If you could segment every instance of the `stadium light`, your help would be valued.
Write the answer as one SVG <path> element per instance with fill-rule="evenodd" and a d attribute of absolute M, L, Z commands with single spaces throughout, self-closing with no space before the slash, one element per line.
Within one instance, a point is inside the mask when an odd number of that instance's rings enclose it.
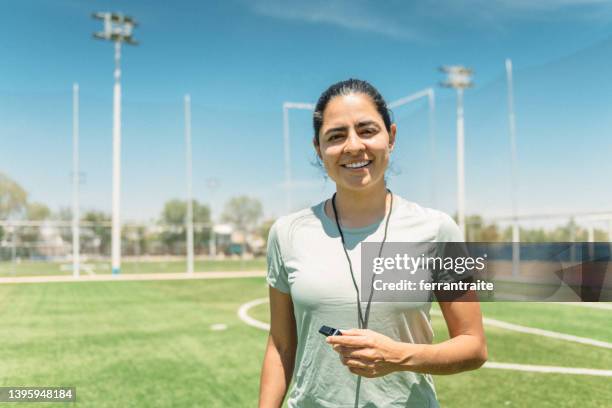
<path fill-rule="evenodd" d="M 114 77 L 115 81 L 114 85 L 113 106 L 113 177 L 112 200 L 112 273 L 116 274 L 120 273 L 121 260 L 121 235 L 120 212 L 120 162 L 121 140 L 121 86 L 120 82 L 121 72 L 120 68 L 121 44 L 137 45 L 138 44 L 132 37 L 132 32 L 137 23 L 132 17 L 126 16 L 120 13 L 99 12 L 92 15 L 93 18 L 103 21 L 103 26 L 104 30 L 93 34 L 94 38 L 111 41 L 115 43 L 115 52 L 114 56 L 115 62 Z"/>
<path fill-rule="evenodd" d="M 184 101 L 185 105 L 185 131 L 186 153 L 186 166 L 187 188 L 187 212 L 186 216 L 187 248 L 187 274 L 193 274 L 194 268 L 194 241 L 193 218 L 193 205 L 192 182 L 192 157 L 191 134 L 191 100 L 190 95 L 185 95 Z"/>
<path fill-rule="evenodd" d="M 428 100 L 429 120 L 430 157 L 432 171 L 430 183 L 431 204 L 434 209 L 437 205 L 436 192 L 436 170 L 437 172 L 435 161 L 436 156 L 435 127 L 435 94 L 433 88 L 428 88 L 399 99 L 388 104 L 388 107 L 391 109 L 408 104 L 426 96 Z"/>
<path fill-rule="evenodd" d="M 72 175 L 73 189 L 72 218 L 72 238 L 73 260 L 73 277 L 78 278 L 80 275 L 80 235 L 79 220 L 80 216 L 79 205 L 79 122 L 79 86 L 76 82 L 73 86 L 73 171 Z"/>
<path fill-rule="evenodd" d="M 474 86 L 471 80 L 472 73 L 471 69 L 461 66 L 443 66 L 439 70 L 447 74 L 447 79 L 439 84 L 442 86 L 456 89 L 457 93 L 457 183 L 458 187 L 457 192 L 457 204 L 458 224 L 465 238 L 466 229 L 465 222 L 465 202 L 464 147 L 464 123 L 463 100 L 463 93 L 464 89 Z"/>
<path fill-rule="evenodd" d="M 512 225 L 512 240 L 513 244 L 512 269 L 512 273 L 515 277 L 519 275 L 520 249 L 520 233 L 518 217 L 518 182 L 516 136 L 516 131 L 514 107 L 513 86 L 512 62 L 508 57 L 505 61 L 507 80 L 508 113 L 511 150 L 512 188 L 512 215 L 514 219 Z"/>
<path fill-rule="evenodd" d="M 308 110 L 312 111 L 315 107 L 314 104 L 307 103 L 285 102 L 283 104 L 283 129 L 284 151 L 285 182 L 286 196 L 286 209 L 287 213 L 291 213 L 292 203 L 292 178 L 290 160 L 290 140 L 289 117 L 289 109 L 295 109 Z"/>

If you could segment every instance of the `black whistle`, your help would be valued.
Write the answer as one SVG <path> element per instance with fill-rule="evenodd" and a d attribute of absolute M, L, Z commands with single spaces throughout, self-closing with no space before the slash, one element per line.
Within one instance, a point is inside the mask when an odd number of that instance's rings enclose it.
<path fill-rule="evenodd" d="M 322 325 L 318 332 L 327 337 L 330 336 L 342 335 L 341 334 L 340 330 L 328 326 Z"/>

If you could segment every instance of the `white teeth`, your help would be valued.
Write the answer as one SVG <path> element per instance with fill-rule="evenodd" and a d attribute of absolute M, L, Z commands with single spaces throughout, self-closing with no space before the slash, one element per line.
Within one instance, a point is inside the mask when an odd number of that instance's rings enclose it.
<path fill-rule="evenodd" d="M 369 161 L 362 161 L 360 162 L 359 162 L 347 164 L 343 165 L 348 168 L 358 168 L 363 167 L 369 164 L 371 162 Z"/>

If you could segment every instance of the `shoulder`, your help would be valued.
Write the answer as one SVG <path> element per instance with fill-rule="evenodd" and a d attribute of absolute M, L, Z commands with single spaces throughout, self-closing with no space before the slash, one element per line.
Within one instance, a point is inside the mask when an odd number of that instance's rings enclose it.
<path fill-rule="evenodd" d="M 422 206 L 415 202 L 410 201 L 400 196 L 394 194 L 394 197 L 397 201 L 397 209 L 396 216 L 400 218 L 410 219 L 416 222 L 429 225 L 437 231 L 437 241 L 463 241 L 463 236 L 456 222 L 446 213 L 440 210 L 435 209 Z"/>
<path fill-rule="evenodd" d="M 323 202 L 314 206 L 303 209 L 277 218 L 270 230 L 270 238 L 285 241 L 289 240 L 290 236 L 297 230 L 320 223 L 317 213 L 319 209 L 323 204 Z"/>

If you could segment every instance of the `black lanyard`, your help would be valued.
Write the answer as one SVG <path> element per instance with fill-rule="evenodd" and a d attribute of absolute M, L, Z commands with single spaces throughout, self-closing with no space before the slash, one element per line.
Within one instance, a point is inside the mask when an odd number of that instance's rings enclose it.
<path fill-rule="evenodd" d="M 336 193 L 333 194 L 332 201 L 332 206 L 336 223 L 341 239 L 343 249 L 348 263 L 351 276 L 357 296 L 357 305 L 359 325 L 361 329 L 367 329 L 371 304 L 373 293 L 373 288 L 371 288 L 365 312 L 365 318 L 362 313 L 359 290 L 354 274 L 351 260 L 347 251 L 346 246 L 345 239 L 339 222 L 339 218 L 335 203 Z M 393 193 L 387 188 L 387 192 L 391 193 L 390 209 L 386 219 L 384 230 L 384 236 L 379 250 L 378 257 L 380 258 L 387 236 L 388 228 L 392 210 L 393 208 Z M 375 276 L 376 275 L 372 274 L 372 278 L 371 287 Z M 385 196 L 385 205 L 386 203 L 386 194 Z"/>

